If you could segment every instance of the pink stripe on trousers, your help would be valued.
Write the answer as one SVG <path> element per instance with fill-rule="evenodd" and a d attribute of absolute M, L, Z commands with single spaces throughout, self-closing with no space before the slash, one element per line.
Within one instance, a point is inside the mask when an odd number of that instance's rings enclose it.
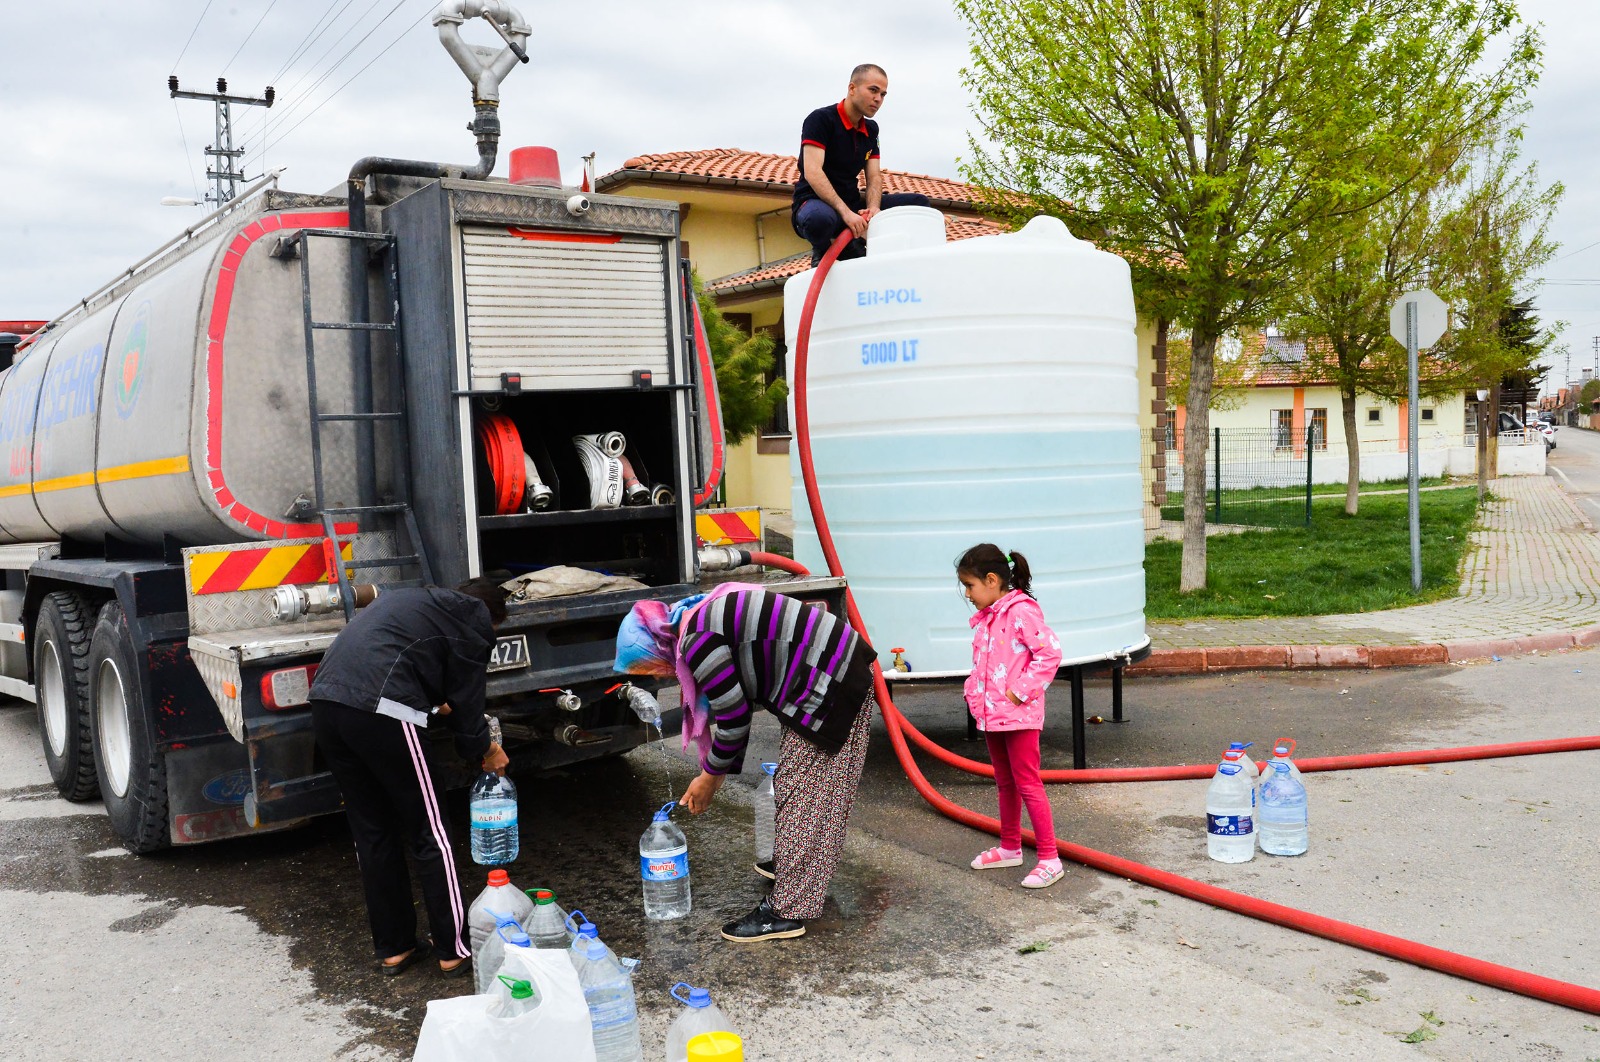
<path fill-rule="evenodd" d="M 415 725 L 402 721 L 402 726 L 417 774 L 431 830 L 443 861 L 455 922 L 455 953 L 462 958 L 471 958 L 471 953 L 462 940 L 464 916 L 459 886 L 453 860 L 453 852 L 443 825 L 430 775 Z"/>

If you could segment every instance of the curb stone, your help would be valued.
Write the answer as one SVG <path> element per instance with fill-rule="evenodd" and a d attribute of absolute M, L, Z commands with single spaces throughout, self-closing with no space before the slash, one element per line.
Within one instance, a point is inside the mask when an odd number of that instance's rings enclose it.
<path fill-rule="evenodd" d="M 1508 638 L 1469 639 L 1405 645 L 1270 645 L 1205 648 L 1154 649 L 1147 658 L 1125 669 L 1132 676 L 1172 676 L 1247 670 L 1308 670 L 1363 669 L 1441 665 L 1600 645 L 1600 626 L 1568 631 Z"/>

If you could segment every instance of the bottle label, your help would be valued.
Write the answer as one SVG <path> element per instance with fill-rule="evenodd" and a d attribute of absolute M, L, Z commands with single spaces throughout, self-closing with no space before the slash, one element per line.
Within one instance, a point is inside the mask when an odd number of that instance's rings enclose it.
<path fill-rule="evenodd" d="M 515 806 L 508 807 L 472 807 L 470 811 L 470 825 L 472 829 L 490 830 L 515 827 L 517 823 L 517 810 Z"/>
<path fill-rule="evenodd" d="M 1251 815 L 1217 815 L 1208 813 L 1208 832 L 1213 835 L 1235 837 L 1249 836 L 1253 830 L 1253 821 Z"/>
<path fill-rule="evenodd" d="M 686 845 L 670 852 L 641 856 L 641 876 L 644 881 L 670 881 L 685 879 L 689 876 L 687 849 Z"/>

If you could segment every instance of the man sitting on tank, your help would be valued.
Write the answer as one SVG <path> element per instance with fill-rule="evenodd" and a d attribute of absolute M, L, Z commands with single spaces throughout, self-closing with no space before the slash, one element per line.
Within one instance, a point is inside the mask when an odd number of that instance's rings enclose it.
<path fill-rule="evenodd" d="M 837 236 L 847 228 L 857 237 L 838 256 L 843 259 L 865 256 L 865 233 L 871 217 L 880 210 L 903 206 L 928 206 L 928 197 L 915 193 L 883 194 L 878 124 L 872 119 L 884 102 L 888 89 L 887 75 L 881 67 L 868 63 L 854 68 L 844 100 L 812 111 L 802 124 L 799 160 L 800 175 L 794 191 L 792 222 L 795 232 L 812 245 L 812 266 L 816 265 Z M 865 193 L 859 183 L 864 168 L 866 175 Z"/>

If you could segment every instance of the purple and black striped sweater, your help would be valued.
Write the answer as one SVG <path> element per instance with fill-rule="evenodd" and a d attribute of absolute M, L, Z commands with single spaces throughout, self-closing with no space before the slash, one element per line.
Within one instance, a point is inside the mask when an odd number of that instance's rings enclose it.
<path fill-rule="evenodd" d="M 708 730 L 710 745 L 703 762 L 708 774 L 741 773 L 754 704 L 774 713 L 782 724 L 823 748 L 841 748 L 873 683 L 870 668 L 877 653 L 842 619 L 821 608 L 768 590 L 755 589 L 716 597 L 689 618 L 680 636 L 680 648 L 711 710 Z"/>

